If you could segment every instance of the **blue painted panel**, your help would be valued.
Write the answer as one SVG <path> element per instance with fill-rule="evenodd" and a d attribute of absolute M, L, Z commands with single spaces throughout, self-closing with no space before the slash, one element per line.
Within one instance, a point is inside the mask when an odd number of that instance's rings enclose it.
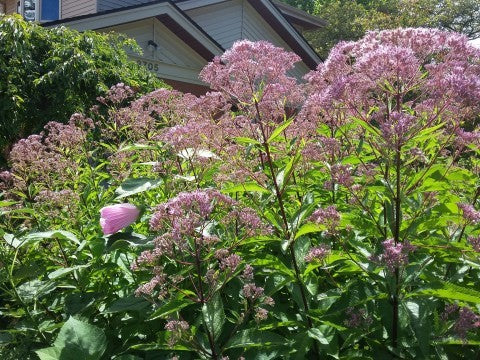
<path fill-rule="evenodd" d="M 54 20 L 58 20 L 59 18 L 59 0 L 41 0 L 41 20 L 43 21 L 47 20 L 49 21 Z"/>

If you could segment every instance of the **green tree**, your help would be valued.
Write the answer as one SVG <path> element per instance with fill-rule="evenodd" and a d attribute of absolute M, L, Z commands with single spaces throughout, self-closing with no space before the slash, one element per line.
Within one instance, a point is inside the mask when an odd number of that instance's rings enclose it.
<path fill-rule="evenodd" d="M 318 16 L 328 21 L 328 25 L 323 29 L 306 34 L 307 38 L 317 50 L 321 56 L 326 57 L 333 46 L 340 41 L 358 40 L 369 30 L 390 29 L 400 27 L 423 27 L 438 28 L 462 33 L 472 39 L 480 37 L 480 2 L 476 0 L 356 0 L 311 0 L 307 1 L 289 0 L 282 0 Z"/>
<path fill-rule="evenodd" d="M 315 8 L 316 2 L 316 0 L 284 0 L 282 1 L 292 6 L 294 6 L 310 13 L 313 13 Z"/>
<path fill-rule="evenodd" d="M 420 26 L 435 27 L 443 29 L 462 33 L 473 39 L 480 37 L 480 2 L 477 0 L 444 0 L 440 1 L 426 0 L 403 0 L 399 2 L 399 12 L 402 25 L 411 26 Z"/>
<path fill-rule="evenodd" d="M 156 88 L 166 86 L 163 82 L 128 58 L 126 50 L 140 52 L 138 45 L 132 40 L 117 34 L 104 34 L 88 31 L 83 33 L 63 27 L 48 29 L 36 24 L 25 22 L 19 15 L 13 16 L 0 16 L 0 148 L 3 152 L 0 156 L 0 165 L 5 162 L 5 155 L 12 143 L 20 138 L 40 130 L 49 121 L 66 122 L 72 113 L 86 111 L 95 103 L 95 99 L 116 83 L 122 82 L 134 88 L 140 93 L 149 92 Z"/>

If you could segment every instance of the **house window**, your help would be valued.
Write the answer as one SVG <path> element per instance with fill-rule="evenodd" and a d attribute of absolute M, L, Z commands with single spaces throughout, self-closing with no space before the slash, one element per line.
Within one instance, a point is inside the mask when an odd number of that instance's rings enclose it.
<path fill-rule="evenodd" d="M 41 1 L 41 21 L 51 21 L 60 19 L 59 12 L 60 14 L 60 0 L 38 0 L 36 1 Z"/>
<path fill-rule="evenodd" d="M 39 0 L 24 0 L 22 4 L 20 4 L 21 10 L 20 12 L 23 16 L 26 21 L 34 21 L 38 20 L 38 12 L 37 1 Z"/>
<path fill-rule="evenodd" d="M 51 21 L 59 19 L 60 9 L 60 0 L 20 0 L 17 4 L 17 12 L 23 15 L 24 19 L 27 21 Z"/>

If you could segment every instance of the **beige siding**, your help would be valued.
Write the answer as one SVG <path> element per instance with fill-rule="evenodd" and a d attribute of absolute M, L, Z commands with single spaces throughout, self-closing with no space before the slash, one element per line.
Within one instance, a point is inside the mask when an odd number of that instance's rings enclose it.
<path fill-rule="evenodd" d="M 243 38 L 242 34 L 243 0 L 230 0 L 222 3 L 198 8 L 187 11 L 187 14 L 206 32 L 221 45 L 226 49 L 230 48 L 235 41 Z"/>
<path fill-rule="evenodd" d="M 61 18 L 63 19 L 83 15 L 94 13 L 97 11 L 97 0 L 61 0 Z"/>
<path fill-rule="evenodd" d="M 5 14 L 12 14 L 17 12 L 17 0 L 6 0 L 5 7 Z"/>
<path fill-rule="evenodd" d="M 125 7 L 142 4 L 151 2 L 154 0 L 98 0 L 98 11 L 103 11 Z"/>
<path fill-rule="evenodd" d="M 187 10 L 187 14 L 214 39 L 225 49 L 229 49 L 235 41 L 242 39 L 247 39 L 252 41 L 265 40 L 275 45 L 290 51 L 293 51 L 282 38 L 248 2 L 244 0 L 230 0 L 214 5 L 210 5 L 194 9 Z M 303 62 L 299 62 L 289 74 L 300 80 L 310 70 Z"/>
<path fill-rule="evenodd" d="M 243 38 L 254 41 L 265 40 L 275 45 L 283 48 L 289 51 L 293 51 L 291 49 L 278 33 L 274 30 L 271 27 L 256 11 L 249 3 L 245 1 L 243 9 L 244 16 L 243 17 L 243 26 L 242 28 Z M 307 65 L 303 61 L 296 64 L 294 69 L 289 72 L 290 75 L 295 77 L 300 80 L 304 75 L 310 71 Z"/>
<path fill-rule="evenodd" d="M 139 56 L 135 54 L 130 54 L 134 60 L 144 60 L 149 64 L 153 64 L 157 70 L 153 71 L 160 77 L 190 83 L 202 84 L 198 78 L 198 74 L 202 68 L 206 65 L 206 61 L 188 46 L 166 27 L 155 18 L 148 19 L 120 25 L 102 29 L 101 32 L 108 32 L 112 31 L 125 34 L 129 37 L 135 39 L 143 51 L 143 55 Z M 148 40 L 154 41 L 157 45 L 157 49 L 153 52 L 148 49 Z"/>

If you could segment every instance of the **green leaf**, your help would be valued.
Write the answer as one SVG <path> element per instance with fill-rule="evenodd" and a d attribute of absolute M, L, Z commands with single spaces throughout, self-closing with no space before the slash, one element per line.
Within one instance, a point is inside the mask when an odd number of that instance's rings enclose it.
<path fill-rule="evenodd" d="M 88 355 L 87 359 L 100 359 L 101 355 L 105 352 L 107 344 L 105 333 L 100 328 L 74 318 L 70 317 L 68 321 L 61 328 L 57 338 L 54 343 L 54 346 L 60 348 L 66 348 L 74 346 L 81 350 L 83 354 Z"/>
<path fill-rule="evenodd" d="M 191 351 L 192 349 L 183 345 L 179 344 L 173 345 L 173 346 L 166 344 L 149 343 L 147 344 L 140 344 L 131 346 L 130 349 L 134 350 L 147 351 L 171 350 L 180 351 Z"/>
<path fill-rule="evenodd" d="M 312 328 L 307 331 L 308 336 L 316 340 L 322 344 L 325 345 L 329 345 L 333 337 L 333 334 L 326 334 L 321 330 L 318 328 Z"/>
<path fill-rule="evenodd" d="M 442 339 L 444 340 L 434 341 L 435 346 L 436 345 L 460 345 L 465 346 L 469 345 L 478 346 L 480 345 L 480 339 L 467 339 L 464 341 L 463 339 L 455 338 L 449 337 L 451 338 Z"/>
<path fill-rule="evenodd" d="M 90 264 L 85 264 L 87 265 L 80 265 L 72 267 L 65 268 L 61 268 L 54 271 L 48 274 L 48 278 L 53 280 L 67 274 L 79 269 L 86 268 L 90 266 Z"/>
<path fill-rule="evenodd" d="M 295 240 L 299 238 L 300 236 L 305 235 L 311 233 L 320 232 L 326 230 L 326 226 L 322 224 L 321 224 L 308 223 L 301 226 L 295 235 Z"/>
<path fill-rule="evenodd" d="M 213 336 L 216 340 L 221 334 L 221 331 L 226 319 L 224 311 L 222 299 L 217 292 L 207 303 L 203 305 L 202 309 L 202 313 L 205 324 L 209 331 Z"/>
<path fill-rule="evenodd" d="M 366 130 L 369 133 L 375 136 L 378 136 L 378 130 L 365 121 L 361 119 L 353 117 L 355 118 L 352 119 L 354 123 L 360 126 Z"/>
<path fill-rule="evenodd" d="M 432 282 L 429 287 L 419 290 L 413 293 L 407 295 L 407 297 L 426 296 L 433 296 L 439 298 L 450 300 L 455 300 L 468 302 L 478 304 L 480 304 L 480 292 L 477 291 L 470 288 L 466 288 L 458 285 L 446 282 Z"/>
<path fill-rule="evenodd" d="M 246 183 L 235 185 L 226 189 L 222 189 L 222 193 L 227 194 L 235 193 L 240 192 L 256 192 L 269 193 L 270 191 L 254 182 L 248 182 L 250 183 Z"/>
<path fill-rule="evenodd" d="M 3 236 L 4 239 L 6 243 L 16 249 L 23 245 L 23 241 L 16 238 L 13 234 L 5 233 Z"/>
<path fill-rule="evenodd" d="M 415 333 L 417 340 L 418 345 L 424 357 L 428 358 L 430 354 L 430 342 L 432 331 L 431 311 L 430 307 L 434 304 L 431 301 L 427 300 L 418 299 L 418 300 L 404 302 L 404 305 L 410 318 L 410 323 Z"/>
<path fill-rule="evenodd" d="M 112 251 L 116 249 L 123 249 L 131 247 L 135 247 L 146 248 L 151 246 L 152 240 L 151 238 L 148 238 L 141 234 L 136 233 L 132 232 L 121 232 L 114 234 L 109 237 L 107 243 L 107 250 Z"/>
<path fill-rule="evenodd" d="M 61 359 L 61 349 L 60 349 L 56 347 L 50 347 L 48 348 L 40 349 L 35 351 L 41 360 L 57 360 Z"/>
<path fill-rule="evenodd" d="M 13 205 L 17 203 L 16 201 L 0 201 L 0 207 L 7 207 Z"/>
<path fill-rule="evenodd" d="M 434 126 L 427 127 L 421 131 L 416 134 L 414 138 L 416 141 L 422 141 L 431 138 L 431 136 L 430 134 L 438 130 L 443 127 L 444 127 L 445 123 L 446 122 L 443 122 L 439 124 Z"/>
<path fill-rule="evenodd" d="M 148 319 L 149 320 L 154 320 L 160 318 L 164 318 L 165 316 L 178 311 L 194 303 L 192 300 L 185 298 L 181 298 L 183 299 L 177 299 L 170 301 L 155 311 Z"/>
<path fill-rule="evenodd" d="M 87 292 L 87 293 L 84 292 L 80 293 L 72 293 L 66 296 L 65 303 L 64 307 L 67 314 L 72 315 L 78 314 L 84 311 L 90 307 L 95 303 L 95 293 Z"/>
<path fill-rule="evenodd" d="M 99 360 L 105 351 L 107 346 L 106 336 L 102 330 L 97 327 L 71 317 L 68 321 L 63 325 L 54 343 L 53 347 L 42 349 L 36 351 L 41 360 Z"/>
<path fill-rule="evenodd" d="M 257 259 L 252 262 L 252 266 L 264 267 L 275 270 L 282 274 L 286 275 L 291 278 L 294 278 L 294 272 L 284 264 L 281 260 L 276 257 L 272 255 L 266 255 L 265 257 L 261 259 Z"/>
<path fill-rule="evenodd" d="M 0 345 L 4 344 L 8 344 L 10 342 L 14 339 L 12 335 L 6 332 L 0 332 Z"/>
<path fill-rule="evenodd" d="M 244 348 L 274 346 L 279 346 L 287 344 L 287 339 L 275 333 L 266 331 L 262 331 L 254 329 L 247 329 L 236 334 L 229 340 L 225 346 L 225 349 L 238 348 Z"/>
<path fill-rule="evenodd" d="M 138 312 L 143 310 L 149 307 L 150 303 L 141 297 L 129 296 L 130 297 L 121 298 L 114 301 L 105 311 L 107 313 L 114 313 L 130 311 L 134 311 Z"/>
<path fill-rule="evenodd" d="M 267 143 L 271 143 L 274 140 L 293 122 L 293 119 L 290 119 L 279 126 L 274 130 L 269 138 L 268 137 Z"/>
<path fill-rule="evenodd" d="M 67 240 L 80 245 L 80 242 L 76 236 L 72 233 L 67 231 L 59 230 L 53 230 L 55 231 L 39 232 L 32 233 L 25 235 L 27 236 L 22 237 L 22 241 L 23 241 L 22 245 L 34 241 L 39 241 L 45 239 L 52 239 Z"/>
<path fill-rule="evenodd" d="M 52 281 L 41 281 L 37 279 L 25 283 L 21 285 L 17 288 L 17 292 L 22 299 L 26 302 L 33 301 L 40 298 L 45 295 L 49 294 L 56 288 L 56 284 Z"/>
<path fill-rule="evenodd" d="M 249 144 L 260 145 L 262 144 L 258 141 L 257 140 L 246 137 L 237 137 L 236 136 L 235 141 L 240 144 L 244 144 L 248 145 Z"/>
<path fill-rule="evenodd" d="M 119 199 L 136 194 L 150 190 L 157 187 L 162 183 L 161 179 L 138 178 L 134 179 L 128 179 L 123 182 L 115 191 L 117 195 L 117 199 Z"/>

